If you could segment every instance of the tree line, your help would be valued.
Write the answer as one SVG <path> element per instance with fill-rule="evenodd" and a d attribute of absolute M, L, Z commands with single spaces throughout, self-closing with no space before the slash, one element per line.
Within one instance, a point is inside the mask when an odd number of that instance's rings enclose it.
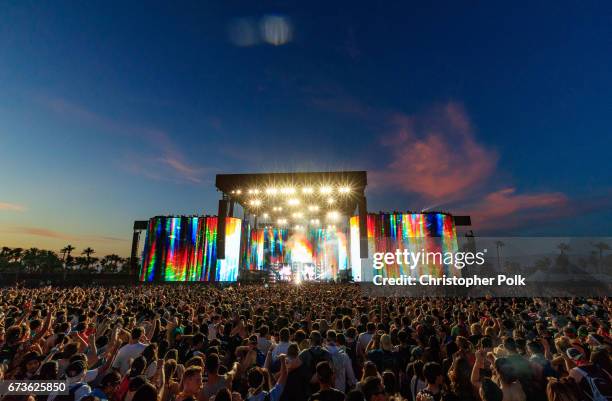
<path fill-rule="evenodd" d="M 131 258 L 124 258 L 116 254 L 110 254 L 100 258 L 95 256 L 95 250 L 90 247 L 84 248 L 79 254 L 75 256 L 76 247 L 68 245 L 58 252 L 33 247 L 28 249 L 19 248 L 3 247 L 0 250 L 0 272 L 59 272 L 67 270 L 74 270 L 104 273 L 113 273 L 128 272 L 131 261 Z"/>

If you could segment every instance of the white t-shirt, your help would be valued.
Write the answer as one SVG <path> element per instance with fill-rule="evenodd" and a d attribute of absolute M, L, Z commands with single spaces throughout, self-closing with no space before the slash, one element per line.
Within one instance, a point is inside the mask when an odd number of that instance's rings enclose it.
<path fill-rule="evenodd" d="M 127 344 L 122 347 L 118 352 L 112 365 L 113 368 L 118 368 L 121 374 L 124 375 L 127 373 L 130 367 L 130 361 L 136 358 L 142 354 L 147 345 L 139 342 L 134 344 Z"/>
<path fill-rule="evenodd" d="M 272 360 L 275 361 L 277 360 L 279 355 L 282 354 L 286 354 L 288 350 L 289 344 L 289 342 L 279 342 L 277 346 L 273 349 L 272 354 Z"/>

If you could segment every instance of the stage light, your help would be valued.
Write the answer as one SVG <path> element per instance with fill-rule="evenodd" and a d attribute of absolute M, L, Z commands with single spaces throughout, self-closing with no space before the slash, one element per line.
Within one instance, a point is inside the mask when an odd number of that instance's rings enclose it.
<path fill-rule="evenodd" d="M 335 225 L 329 225 L 328 224 L 327 229 L 335 229 Z"/>
<path fill-rule="evenodd" d="M 256 207 L 260 206 L 262 203 L 262 201 L 258 199 L 254 199 L 249 202 L 251 206 L 255 206 Z"/>
<path fill-rule="evenodd" d="M 351 192 L 351 188 L 349 187 L 340 187 L 339 190 L 340 193 L 343 194 L 347 194 Z"/>
<path fill-rule="evenodd" d="M 269 214 L 267 213 L 265 213 L 261 216 L 264 218 L 268 218 L 269 216 Z"/>
<path fill-rule="evenodd" d="M 291 187 L 285 187 L 281 189 L 281 193 L 286 195 L 290 195 L 295 194 L 296 191 L 295 188 Z"/>
<path fill-rule="evenodd" d="M 277 195 L 278 191 L 277 189 L 273 187 L 270 187 L 265 190 L 265 191 L 267 195 L 273 196 Z"/>
<path fill-rule="evenodd" d="M 280 225 L 283 225 L 287 223 L 287 220 L 285 219 L 278 219 L 277 223 Z"/>
<path fill-rule="evenodd" d="M 331 211 L 327 213 L 327 218 L 331 220 L 336 220 L 340 217 L 338 212 L 336 211 Z"/>
<path fill-rule="evenodd" d="M 312 205 L 308 207 L 308 210 L 312 212 L 315 212 L 319 210 L 319 207 L 315 205 Z"/>
<path fill-rule="evenodd" d="M 320 189 L 320 193 L 323 194 L 330 194 L 332 192 L 332 188 L 329 186 L 322 186 Z"/>
<path fill-rule="evenodd" d="M 331 197 L 327 199 L 327 203 L 330 204 L 330 205 L 335 203 L 335 202 L 334 198 L 331 198 Z"/>
<path fill-rule="evenodd" d="M 293 213 L 292 216 L 294 218 L 302 218 L 303 216 L 304 215 L 300 212 L 295 212 L 297 213 Z"/>
<path fill-rule="evenodd" d="M 243 192 L 239 189 L 236 189 L 235 192 L 235 194 L 239 195 Z"/>
<path fill-rule="evenodd" d="M 259 194 L 260 191 L 257 189 L 249 189 L 248 192 L 250 194 Z"/>
<path fill-rule="evenodd" d="M 311 218 L 310 223 L 314 225 L 318 225 L 320 223 L 319 219 L 312 219 Z"/>
<path fill-rule="evenodd" d="M 292 206 L 296 206 L 300 204 L 300 200 L 296 198 L 292 198 L 287 201 L 288 205 Z"/>
<path fill-rule="evenodd" d="M 303 193 L 306 194 L 312 194 L 314 191 L 315 190 L 311 187 L 304 187 L 302 190 Z"/>

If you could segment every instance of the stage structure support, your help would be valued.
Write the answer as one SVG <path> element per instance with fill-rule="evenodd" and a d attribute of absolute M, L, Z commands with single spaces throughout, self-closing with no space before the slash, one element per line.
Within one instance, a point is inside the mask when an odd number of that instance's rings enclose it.
<path fill-rule="evenodd" d="M 229 208 L 228 217 L 234 217 L 234 212 L 235 202 L 234 200 L 230 200 L 229 203 Z"/>
<path fill-rule="evenodd" d="M 358 202 L 359 224 L 360 246 L 360 259 L 368 259 L 368 247 L 367 224 L 367 202 L 365 196 L 361 196 Z"/>
<path fill-rule="evenodd" d="M 143 230 L 147 230 L 148 226 L 148 221 L 135 221 L 133 227 L 133 234 L 131 251 L 130 258 L 130 264 L 129 268 L 130 276 L 136 280 L 138 277 L 138 248 L 140 240 L 140 235 Z"/>
<path fill-rule="evenodd" d="M 229 202 L 228 198 L 224 193 L 223 199 L 219 200 L 217 227 L 217 260 L 224 260 L 225 258 L 226 228 L 226 218 L 228 215 L 228 210 Z M 211 267 L 210 276 L 210 282 L 214 282 L 216 277 L 216 266 L 215 264 Z"/>

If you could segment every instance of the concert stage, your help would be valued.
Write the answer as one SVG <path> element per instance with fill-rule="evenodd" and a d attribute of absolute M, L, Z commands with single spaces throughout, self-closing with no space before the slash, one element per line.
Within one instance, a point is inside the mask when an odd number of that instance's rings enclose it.
<path fill-rule="evenodd" d="M 222 196 L 216 216 L 159 216 L 135 224 L 133 253 L 137 254 L 139 231 L 146 231 L 140 269 L 140 280 L 156 282 L 176 281 L 231 282 L 256 274 L 272 281 L 329 281 L 344 280 L 365 281 L 373 276 L 373 257 L 376 253 L 399 249 L 456 250 L 457 242 L 455 226 L 469 224 L 469 217 L 436 212 L 422 213 L 407 212 L 379 213 L 367 213 L 365 190 L 367 182 L 366 171 L 345 172 L 246 174 L 217 175 L 216 185 Z M 383 273 L 390 276 L 415 273 L 402 264 L 390 264 Z M 447 274 L 452 267 L 440 263 L 423 267 L 434 274 Z M 243 217 L 237 217 L 239 207 Z"/>

